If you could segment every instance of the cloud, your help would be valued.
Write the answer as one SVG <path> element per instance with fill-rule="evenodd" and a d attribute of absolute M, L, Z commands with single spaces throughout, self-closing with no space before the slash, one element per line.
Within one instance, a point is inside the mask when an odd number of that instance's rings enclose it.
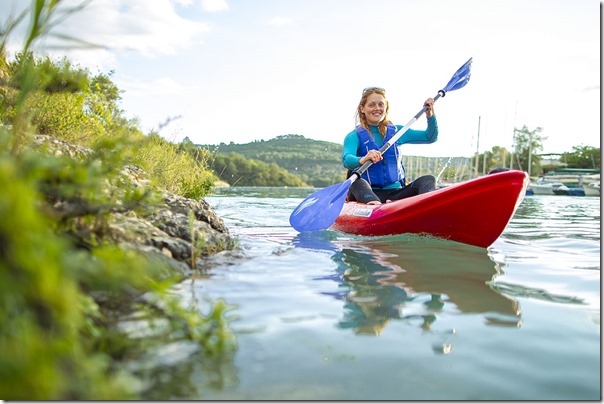
<path fill-rule="evenodd" d="M 275 17 L 269 21 L 268 24 L 270 25 L 279 27 L 280 26 L 292 25 L 294 23 L 293 19 L 284 17 Z"/>
<path fill-rule="evenodd" d="M 585 92 L 595 91 L 599 91 L 600 89 L 600 85 L 594 85 L 592 86 L 588 86 L 581 89 L 580 91 Z"/>
<path fill-rule="evenodd" d="M 225 11 L 229 9 L 229 6 L 226 0 L 202 0 L 201 5 L 202 5 L 202 9 L 207 12 L 218 12 Z"/>
<path fill-rule="evenodd" d="M 172 78 L 168 77 L 161 77 L 151 81 L 142 81 L 134 77 L 125 77 L 119 80 L 119 87 L 125 91 L 129 96 L 136 97 L 164 96 L 171 95 L 181 95 L 186 93 L 192 91 L 191 86 L 184 86 L 180 84 Z"/>
<path fill-rule="evenodd" d="M 174 54 L 199 42 L 202 35 L 210 31 L 209 25 L 203 22 L 187 19 L 178 14 L 173 0 L 104 0 L 90 2 L 85 8 L 67 17 L 44 38 L 43 45 L 47 52 L 56 54 L 62 52 L 70 57 L 77 55 L 76 59 L 89 67 L 93 65 L 105 67 L 112 64 L 118 54 L 131 52 L 140 53 L 147 57 L 154 57 L 159 55 Z M 82 0 L 63 0 L 59 6 L 63 11 L 81 4 Z M 53 36 L 52 33 L 77 38 L 80 42 L 70 42 Z M 97 46 L 83 46 L 83 44 L 91 44 Z M 184 0 L 180 0 L 180 4 L 185 4 Z M 7 9 L 5 4 L 0 9 Z"/>
<path fill-rule="evenodd" d="M 193 4 L 193 0 L 171 0 L 175 3 L 185 7 L 190 6 Z"/>

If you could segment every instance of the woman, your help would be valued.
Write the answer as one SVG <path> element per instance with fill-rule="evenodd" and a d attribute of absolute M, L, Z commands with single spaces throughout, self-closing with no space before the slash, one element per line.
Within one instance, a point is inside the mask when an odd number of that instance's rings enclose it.
<path fill-rule="evenodd" d="M 431 97 L 425 101 L 424 106 L 428 106 L 426 113 L 428 126 L 426 130 L 417 130 L 409 129 L 397 140 L 397 144 L 393 145 L 382 154 L 379 150 L 403 125 L 393 125 L 388 118 L 389 105 L 383 88 L 371 87 L 363 90 L 362 97 L 357 107 L 356 118 L 359 125 L 345 137 L 343 148 L 342 159 L 343 166 L 350 172 L 370 160 L 374 162 L 362 176 L 351 185 L 348 196 L 348 200 L 371 204 L 378 204 L 391 200 L 397 200 L 435 190 L 435 178 L 431 175 L 422 176 L 407 184 L 398 146 L 406 143 L 419 144 L 426 144 L 436 142 L 438 135 L 438 128 L 436 118 L 434 114 L 434 101 Z"/>

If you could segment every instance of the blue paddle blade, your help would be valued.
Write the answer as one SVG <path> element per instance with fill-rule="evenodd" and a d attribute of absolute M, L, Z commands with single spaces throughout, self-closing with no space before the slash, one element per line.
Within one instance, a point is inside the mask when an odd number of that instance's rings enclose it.
<path fill-rule="evenodd" d="M 352 179 L 348 179 L 347 181 L 324 188 L 310 195 L 301 202 L 292 213 L 289 220 L 292 227 L 301 232 L 325 230 L 334 223 L 341 211 L 345 201 L 349 189 L 352 183 Z"/>
<path fill-rule="evenodd" d="M 471 74 L 471 70 L 472 58 L 470 58 L 466 63 L 457 70 L 443 90 L 443 91 L 447 92 L 456 90 L 461 88 L 465 86 L 469 82 Z"/>

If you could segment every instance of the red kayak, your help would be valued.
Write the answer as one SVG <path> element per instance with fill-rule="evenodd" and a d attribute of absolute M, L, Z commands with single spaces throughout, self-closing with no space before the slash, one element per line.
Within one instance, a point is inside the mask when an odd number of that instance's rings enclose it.
<path fill-rule="evenodd" d="M 380 205 L 369 205 L 356 202 L 346 202 L 340 214 L 331 228 L 346 233 L 367 236 L 379 236 L 409 233 L 431 236 L 486 248 L 492 244 L 501 234 L 524 198 L 529 181 L 528 175 L 521 171 L 512 170 L 491 174 L 461 183 L 452 185 L 427 193 Z"/>

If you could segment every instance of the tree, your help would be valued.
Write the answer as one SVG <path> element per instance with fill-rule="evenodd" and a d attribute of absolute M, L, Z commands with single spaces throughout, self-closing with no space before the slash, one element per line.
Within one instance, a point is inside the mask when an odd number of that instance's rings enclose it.
<path fill-rule="evenodd" d="M 188 136 L 186 136 L 179 145 L 179 151 L 186 152 L 184 153 L 188 153 L 192 156 L 195 156 L 195 151 L 196 147 L 193 142 L 192 142 Z"/>
<path fill-rule="evenodd" d="M 596 148 L 591 146 L 585 146 L 582 145 L 578 146 L 573 146 L 573 151 L 571 152 L 563 153 L 562 160 L 566 162 L 569 167 L 577 168 L 581 168 L 600 169 L 601 165 L 600 154 L 600 148 Z"/>
<path fill-rule="evenodd" d="M 309 186 L 297 176 L 290 173 L 273 162 L 269 164 L 258 160 L 248 159 L 237 153 L 231 152 L 227 154 L 216 154 L 212 168 L 217 176 L 222 180 L 232 185 L 247 186 L 292 186 L 296 187 Z"/>
<path fill-rule="evenodd" d="M 101 73 L 91 78 L 90 80 L 87 105 L 91 113 L 95 115 L 106 127 L 115 127 L 127 123 L 123 117 L 124 111 L 119 108 L 119 103 L 121 99 L 120 94 L 123 92 L 111 81 L 112 71 L 108 74 Z"/>
<path fill-rule="evenodd" d="M 520 129 L 514 128 L 514 162 L 517 166 L 516 168 L 527 171 L 529 176 L 533 173 L 541 171 L 541 160 L 537 153 L 543 149 L 543 140 L 547 139 L 540 134 L 543 128 L 539 127 L 531 131 L 525 125 Z"/>

